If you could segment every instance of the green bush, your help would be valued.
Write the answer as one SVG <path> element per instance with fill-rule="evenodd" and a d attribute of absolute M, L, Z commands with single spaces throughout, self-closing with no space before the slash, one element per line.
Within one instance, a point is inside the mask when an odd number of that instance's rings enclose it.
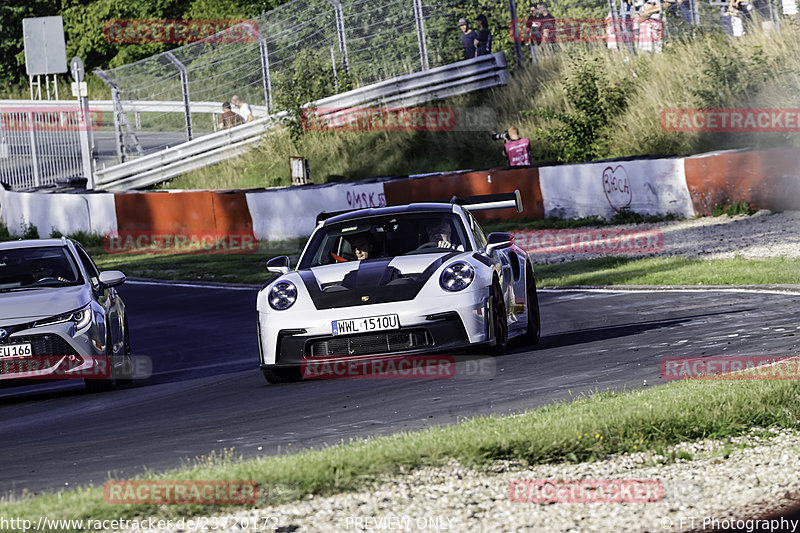
<path fill-rule="evenodd" d="M 35 225 L 23 223 L 21 227 L 22 229 L 22 239 L 39 239 L 40 237 L 37 227 Z"/>
<path fill-rule="evenodd" d="M 735 202 L 727 206 L 720 202 L 715 205 L 711 214 L 715 217 L 722 216 L 722 215 L 733 216 L 742 214 L 749 216 L 757 212 L 757 209 L 753 208 L 746 202 L 742 201 L 738 202 Z"/>
<path fill-rule="evenodd" d="M 590 59 L 578 58 L 578 66 L 566 81 L 564 89 L 567 102 L 572 107 L 571 111 L 555 112 L 542 109 L 536 109 L 528 113 L 547 119 L 553 119 L 559 124 L 551 128 L 539 128 L 538 134 L 551 148 L 551 155 L 562 163 L 577 163 L 607 157 L 609 153 L 606 130 L 612 120 L 625 110 L 633 84 L 628 80 L 618 83 L 611 83 L 604 72 L 598 58 Z"/>

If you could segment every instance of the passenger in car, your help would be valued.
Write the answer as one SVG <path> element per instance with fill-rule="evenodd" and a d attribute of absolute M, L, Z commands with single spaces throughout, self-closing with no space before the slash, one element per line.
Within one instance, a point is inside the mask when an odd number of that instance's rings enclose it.
<path fill-rule="evenodd" d="M 435 244 L 437 247 L 442 248 L 452 249 L 460 251 L 464 251 L 464 246 L 459 244 L 454 244 L 451 239 L 451 227 L 449 223 L 445 221 L 440 221 L 428 228 L 428 237 L 430 242 Z"/>

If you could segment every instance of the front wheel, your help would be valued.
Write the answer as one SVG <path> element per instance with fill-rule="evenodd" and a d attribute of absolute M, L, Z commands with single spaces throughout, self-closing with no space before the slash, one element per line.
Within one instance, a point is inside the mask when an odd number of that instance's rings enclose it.
<path fill-rule="evenodd" d="M 268 366 L 262 368 L 262 373 L 268 383 L 273 384 L 290 383 L 300 381 L 301 377 L 299 369 L 291 367 L 287 368 L 286 367 Z"/>
<path fill-rule="evenodd" d="M 526 265 L 526 293 L 527 329 L 522 339 L 525 345 L 532 346 L 538 344 L 541 335 L 540 314 L 537 289 L 532 268 L 528 262 Z"/>
<path fill-rule="evenodd" d="M 508 339 L 508 322 L 505 303 L 499 283 L 496 281 L 492 283 L 491 291 L 490 304 L 491 321 L 494 340 L 494 344 L 491 350 L 494 355 L 500 355 L 504 353 L 507 347 Z"/>

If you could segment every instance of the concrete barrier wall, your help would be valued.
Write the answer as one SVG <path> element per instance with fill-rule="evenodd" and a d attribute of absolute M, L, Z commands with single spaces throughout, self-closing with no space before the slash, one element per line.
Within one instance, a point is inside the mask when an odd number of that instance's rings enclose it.
<path fill-rule="evenodd" d="M 81 231 L 88 233 L 104 234 L 118 230 L 115 209 L 115 195 L 109 193 L 77 194 L 33 193 L 7 191 L 0 187 L 0 212 L 2 220 L 12 235 L 22 235 L 23 226 L 35 225 L 41 237 L 45 238 L 50 236 L 53 230 L 57 230 L 64 234 L 71 234 Z"/>
<path fill-rule="evenodd" d="M 323 211 L 331 212 L 370 207 L 386 206 L 383 183 L 371 183 L 365 184 L 353 183 L 314 187 L 296 187 L 246 193 L 246 203 L 253 220 L 253 226 L 256 237 L 261 240 L 279 240 L 303 237 L 311 234 L 316 226 L 316 215 Z"/>
<path fill-rule="evenodd" d="M 715 204 L 745 201 L 758 208 L 781 209 L 800 209 L 800 149 L 776 149 L 764 151 L 712 153 L 687 158 L 642 160 L 439 174 L 367 183 L 359 182 L 273 189 L 264 191 L 198 191 L 74 194 L 10 192 L 0 189 L 0 213 L 11 234 L 20 235 L 24 224 L 34 224 L 44 238 L 54 229 L 68 235 L 79 231 L 103 234 L 116 231 L 156 231 L 160 233 L 201 231 L 252 233 L 259 240 L 280 240 L 307 236 L 314 230 L 316 213 L 427 201 L 448 200 L 454 195 L 465 196 L 521 190 L 524 212 L 519 214 L 510 209 L 476 213 L 482 221 L 521 218 L 610 216 L 626 206 L 636 213 L 658 214 L 674 213 L 687 218 L 697 213 L 710 214 Z"/>
<path fill-rule="evenodd" d="M 641 214 L 662 214 L 673 213 L 687 218 L 694 215 L 692 200 L 685 181 L 683 159 L 656 159 L 646 160 L 592 163 L 539 168 L 540 182 L 544 204 L 545 215 L 563 218 L 581 218 L 595 215 L 610 218 L 621 209 L 626 208 Z"/>
<path fill-rule="evenodd" d="M 695 211 L 701 214 L 709 215 L 717 204 L 727 205 L 733 202 L 745 201 L 758 208 L 777 210 L 800 209 L 800 149 L 781 148 L 772 150 L 760 151 L 726 152 L 694 156 L 685 159 L 685 179 L 692 198 Z"/>
<path fill-rule="evenodd" d="M 512 209 L 475 212 L 479 220 L 501 220 L 517 218 L 542 218 L 544 214 L 542 193 L 540 189 L 538 168 L 520 168 L 445 174 L 385 182 L 386 199 L 387 205 L 399 205 L 414 202 L 442 200 L 447 201 L 455 195 L 466 196 L 508 192 L 512 192 L 516 189 L 520 190 L 524 211 L 520 215 Z"/>

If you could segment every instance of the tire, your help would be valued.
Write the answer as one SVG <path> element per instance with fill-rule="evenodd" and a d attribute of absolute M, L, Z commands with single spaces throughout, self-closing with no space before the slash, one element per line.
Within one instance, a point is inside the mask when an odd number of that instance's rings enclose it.
<path fill-rule="evenodd" d="M 537 289 L 532 267 L 529 262 L 526 265 L 526 303 L 528 322 L 526 333 L 521 338 L 522 342 L 527 346 L 534 346 L 538 344 L 541 335 L 540 314 Z"/>
<path fill-rule="evenodd" d="M 492 355 L 502 355 L 506 350 L 508 342 L 508 325 L 505 302 L 503 296 L 499 283 L 495 280 L 492 285 L 491 292 L 491 303 L 490 308 L 494 343 L 491 349 Z"/>
<path fill-rule="evenodd" d="M 289 368 L 283 368 L 274 366 L 262 367 L 262 373 L 268 383 L 273 384 L 290 383 L 300 381 L 301 377 L 299 369 L 291 367 Z"/>
<path fill-rule="evenodd" d="M 131 352 L 130 340 L 127 317 L 124 322 L 124 343 L 123 364 L 119 379 L 117 381 L 118 385 L 127 385 L 132 383 L 133 379 L 133 362 Z"/>
<path fill-rule="evenodd" d="M 112 390 L 117 386 L 117 378 L 114 366 L 113 348 L 110 337 L 110 329 L 106 326 L 106 332 L 107 336 L 106 341 L 106 363 L 112 365 L 110 377 L 97 379 L 84 378 L 85 388 L 88 393 L 106 392 Z"/>

